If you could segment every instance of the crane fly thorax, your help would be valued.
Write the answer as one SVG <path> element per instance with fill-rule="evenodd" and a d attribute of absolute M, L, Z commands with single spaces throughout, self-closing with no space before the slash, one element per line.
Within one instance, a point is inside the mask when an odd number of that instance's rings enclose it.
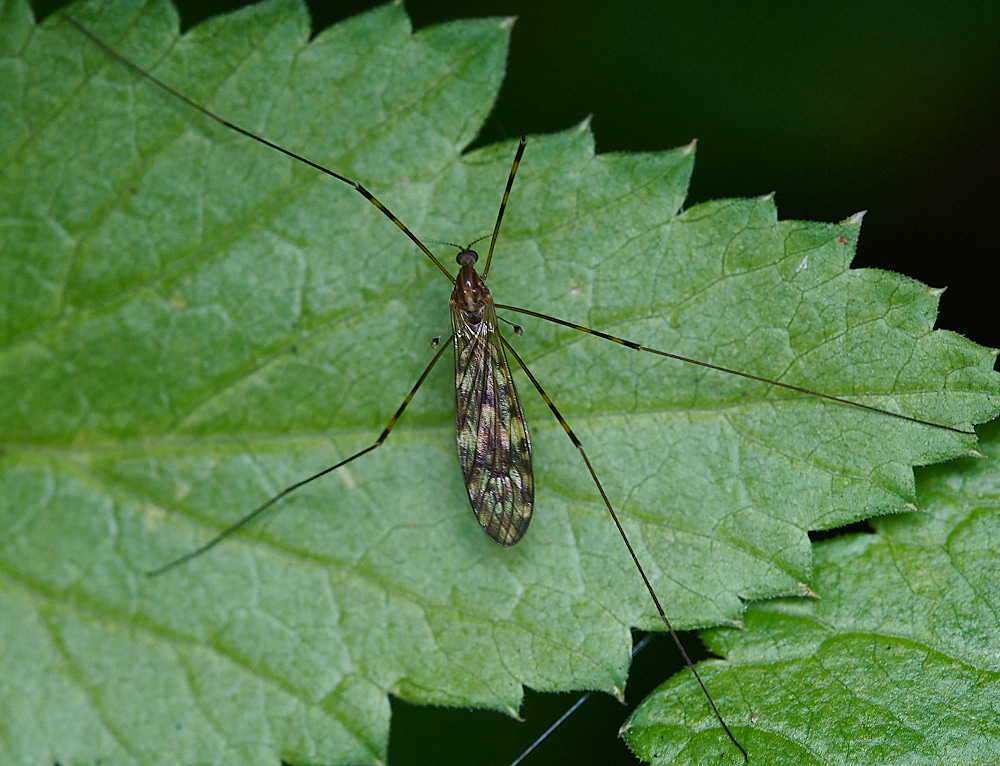
<path fill-rule="evenodd" d="M 491 300 L 491 294 L 484 281 L 476 271 L 474 265 L 478 255 L 473 251 L 466 249 L 459 254 L 457 261 L 462 265 L 455 282 L 455 287 L 451 296 L 451 302 L 454 307 L 461 311 L 469 324 L 478 324 L 482 321 L 484 309 Z"/>

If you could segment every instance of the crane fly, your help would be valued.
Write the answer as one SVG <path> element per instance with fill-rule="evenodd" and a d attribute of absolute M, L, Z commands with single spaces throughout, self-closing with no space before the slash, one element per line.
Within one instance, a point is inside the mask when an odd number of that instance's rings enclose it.
<path fill-rule="evenodd" d="M 481 275 L 476 268 L 480 255 L 470 246 L 459 247 L 457 276 L 393 213 L 359 182 L 340 174 L 226 120 L 186 96 L 115 51 L 69 15 L 58 14 L 108 54 L 162 90 L 217 123 L 352 187 L 402 231 L 454 285 L 450 298 L 451 330 L 374 442 L 337 463 L 288 486 L 204 544 L 148 573 L 156 577 L 205 553 L 300 488 L 381 447 L 436 364 L 451 345 L 454 355 L 455 414 L 458 456 L 470 505 L 481 527 L 491 539 L 505 548 L 519 543 L 528 528 L 534 508 L 534 482 L 529 431 L 508 362 L 508 353 L 523 371 L 579 453 L 663 623 L 698 682 L 713 713 L 730 741 L 747 761 L 749 756 L 724 720 L 668 618 L 583 445 L 523 359 L 500 332 L 496 308 L 516 312 L 610 341 L 634 350 L 687 363 L 867 411 L 965 435 L 970 432 L 645 346 L 636 342 L 529 309 L 494 302 L 486 282 L 504 214 L 527 142 L 521 138 L 509 171 Z M 522 329 L 513 324 L 515 335 Z"/>

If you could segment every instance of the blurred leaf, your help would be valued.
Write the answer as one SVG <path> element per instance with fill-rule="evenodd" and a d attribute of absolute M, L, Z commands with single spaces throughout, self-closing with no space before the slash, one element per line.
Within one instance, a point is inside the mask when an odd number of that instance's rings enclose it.
<path fill-rule="evenodd" d="M 385 758 L 390 693 L 414 702 L 516 710 L 525 684 L 541 690 L 593 688 L 619 693 L 626 679 L 631 626 L 661 627 L 576 451 L 518 372 L 535 445 L 537 513 L 525 541 L 509 551 L 488 543 L 467 506 L 455 455 L 451 375 L 444 362 L 432 372 L 383 449 L 296 493 L 269 517 L 192 563 L 151 581 L 142 573 L 190 550 L 282 488 L 372 443 L 432 356 L 429 340 L 447 327 L 449 285 L 398 229 L 350 188 L 230 133 L 138 77 L 56 16 L 36 30 L 25 5 L 12 1 L 1 16 L 5 90 L 0 94 L 3 236 L 0 263 L 0 522 L 3 526 L 0 643 L 0 752 L 6 762 L 227 763 L 375 763 Z M 594 155 L 591 134 L 583 127 L 531 141 L 515 186 L 489 280 L 496 297 L 672 351 L 961 428 L 993 416 L 999 406 L 992 354 L 948 332 L 932 331 L 938 293 L 898 275 L 848 270 L 860 223 L 779 222 L 771 199 L 719 201 L 682 211 L 694 147 L 656 155 Z M 527 330 L 516 346 L 584 442 L 676 627 L 738 623 L 746 600 L 803 593 L 812 569 L 807 530 L 904 510 L 913 500 L 912 466 L 972 452 L 974 439 L 660 359 L 514 314 Z M 462 154 L 489 111 L 501 78 L 510 23 L 496 20 L 451 23 L 412 34 L 400 5 L 387 5 L 309 39 L 309 19 L 297 2 L 279 0 L 209 22 L 178 39 L 172 9 L 160 2 L 79 5 L 68 11 L 118 50 L 215 112 L 362 182 L 421 237 L 464 243 L 491 231 L 514 144 Z"/>

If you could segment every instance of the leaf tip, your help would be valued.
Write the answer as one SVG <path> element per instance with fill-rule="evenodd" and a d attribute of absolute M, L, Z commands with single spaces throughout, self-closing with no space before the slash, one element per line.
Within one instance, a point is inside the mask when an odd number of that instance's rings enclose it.
<path fill-rule="evenodd" d="M 500 24 L 500 29 L 507 29 L 512 28 L 515 23 L 518 19 L 518 15 L 512 15 L 501 19 Z"/>
<path fill-rule="evenodd" d="M 868 211 L 866 209 L 861 211 L 857 212 L 845 219 L 844 223 L 852 225 L 859 225 Z"/>
<path fill-rule="evenodd" d="M 802 582 L 797 582 L 797 587 L 800 597 L 807 598 L 819 598 L 819 594 L 808 585 Z"/>

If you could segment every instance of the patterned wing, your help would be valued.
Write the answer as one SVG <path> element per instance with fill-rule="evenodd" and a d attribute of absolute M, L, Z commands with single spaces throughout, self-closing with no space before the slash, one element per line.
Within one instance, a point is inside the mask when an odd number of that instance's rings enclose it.
<path fill-rule="evenodd" d="M 452 303 L 452 325 L 454 333 L 456 407 L 456 430 L 459 459 L 472 508 L 479 522 L 491 539 L 503 546 L 513 546 L 524 536 L 532 514 L 534 493 L 529 434 L 499 333 L 492 299 L 488 299 L 479 322 L 470 322 L 464 312 Z"/>

